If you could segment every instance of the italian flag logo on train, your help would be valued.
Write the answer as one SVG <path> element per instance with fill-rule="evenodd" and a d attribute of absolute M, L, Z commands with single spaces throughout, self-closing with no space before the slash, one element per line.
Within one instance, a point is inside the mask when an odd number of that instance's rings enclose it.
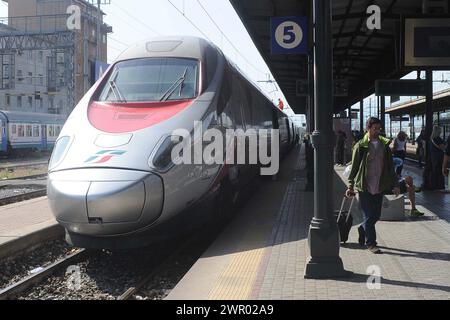
<path fill-rule="evenodd" d="M 92 156 L 85 161 L 84 163 L 91 164 L 96 164 L 105 163 L 115 156 L 119 156 L 125 154 L 126 152 L 127 151 L 115 150 L 104 150 L 97 152 L 96 156 Z"/>

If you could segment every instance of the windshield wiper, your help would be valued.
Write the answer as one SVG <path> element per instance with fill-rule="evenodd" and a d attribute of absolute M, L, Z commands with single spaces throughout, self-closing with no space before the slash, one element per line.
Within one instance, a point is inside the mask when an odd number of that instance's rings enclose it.
<path fill-rule="evenodd" d="M 111 80 L 108 82 L 113 93 L 116 98 L 117 102 L 126 103 L 127 101 L 123 96 L 119 89 L 115 81 L 113 80 Z"/>
<path fill-rule="evenodd" d="M 159 101 L 161 102 L 164 101 L 168 100 L 168 99 L 175 91 L 180 85 L 183 85 L 184 81 L 185 81 L 188 68 L 187 66 L 184 71 L 182 76 L 175 81 L 169 88 L 161 97 Z M 178 95 L 181 95 L 181 90 L 180 88 L 180 94 Z"/>
<path fill-rule="evenodd" d="M 118 75 L 118 69 L 115 69 L 112 74 L 111 78 L 108 82 L 110 89 L 114 95 L 116 100 L 115 102 L 121 102 L 119 103 L 126 102 L 127 102 L 120 91 L 115 81 Z"/>

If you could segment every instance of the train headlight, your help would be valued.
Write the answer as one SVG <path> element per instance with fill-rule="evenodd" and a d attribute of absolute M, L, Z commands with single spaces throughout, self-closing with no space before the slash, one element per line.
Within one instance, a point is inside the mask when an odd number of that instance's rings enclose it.
<path fill-rule="evenodd" d="M 67 136 L 63 136 L 57 140 L 50 160 L 49 163 L 49 170 L 51 170 L 55 168 L 62 161 L 70 146 L 71 141 L 71 137 Z"/>
<path fill-rule="evenodd" d="M 163 141 L 158 147 L 156 152 L 151 157 L 150 166 L 161 172 L 165 172 L 171 169 L 174 165 L 174 159 L 172 159 L 172 152 L 175 146 L 179 144 L 182 138 L 179 136 L 167 136 Z"/>

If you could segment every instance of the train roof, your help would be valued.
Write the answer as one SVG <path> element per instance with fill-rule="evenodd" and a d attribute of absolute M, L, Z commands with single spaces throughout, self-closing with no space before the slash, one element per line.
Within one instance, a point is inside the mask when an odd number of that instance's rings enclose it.
<path fill-rule="evenodd" d="M 239 67 L 223 54 L 221 50 L 212 43 L 202 38 L 191 36 L 163 36 L 161 37 L 153 37 L 135 44 L 126 50 L 117 58 L 116 62 L 134 59 L 154 57 L 174 57 L 190 58 L 199 60 L 203 60 L 208 51 L 217 51 L 221 53 L 230 64 L 258 91 L 273 105 L 273 108 L 288 117 L 288 116 L 285 112 L 280 110 L 260 88 L 241 71 Z"/>
<path fill-rule="evenodd" d="M 190 36 L 168 36 L 166 37 L 153 37 L 135 44 L 123 52 L 116 60 L 120 61 L 139 58 L 156 57 L 182 57 L 202 60 L 207 50 L 217 50 L 217 48 L 206 40 L 201 38 Z"/>
<path fill-rule="evenodd" d="M 6 120 L 8 122 L 14 122 L 37 123 L 59 123 L 63 124 L 66 119 L 63 115 L 52 114 L 34 113 L 30 112 L 8 111 L 4 111 L 0 110 L 0 119 Z"/>

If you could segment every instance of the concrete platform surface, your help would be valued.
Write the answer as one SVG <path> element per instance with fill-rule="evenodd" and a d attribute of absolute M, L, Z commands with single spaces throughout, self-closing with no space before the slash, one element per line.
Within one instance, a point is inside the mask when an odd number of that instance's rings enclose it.
<path fill-rule="evenodd" d="M 55 232 L 62 234 L 62 229 L 60 229 L 50 210 L 47 197 L 43 197 L 0 207 L 0 259 L 32 245 L 37 241 L 46 237 L 52 238 Z M 40 234 L 43 230 L 45 234 Z"/>
<path fill-rule="evenodd" d="M 380 221 L 377 225 L 378 242 L 384 253 L 376 255 L 357 245 L 357 227 L 351 229 L 349 242 L 341 247 L 340 255 L 344 263 L 345 269 L 354 272 L 352 277 L 341 279 L 318 280 L 304 279 L 304 271 L 309 252 L 307 240 L 310 221 L 313 216 L 313 192 L 304 192 L 305 178 L 303 147 L 300 152 L 294 150 L 283 163 L 278 181 L 268 182 L 251 198 L 235 219 L 216 240 L 168 296 L 169 300 L 187 299 L 192 300 L 248 300 L 261 299 L 265 300 L 354 299 L 403 299 L 407 300 L 450 299 L 450 226 L 445 205 L 450 199 L 443 194 L 423 194 L 417 199 L 418 209 L 425 212 L 425 216 L 420 218 L 407 217 L 405 221 Z"/>

